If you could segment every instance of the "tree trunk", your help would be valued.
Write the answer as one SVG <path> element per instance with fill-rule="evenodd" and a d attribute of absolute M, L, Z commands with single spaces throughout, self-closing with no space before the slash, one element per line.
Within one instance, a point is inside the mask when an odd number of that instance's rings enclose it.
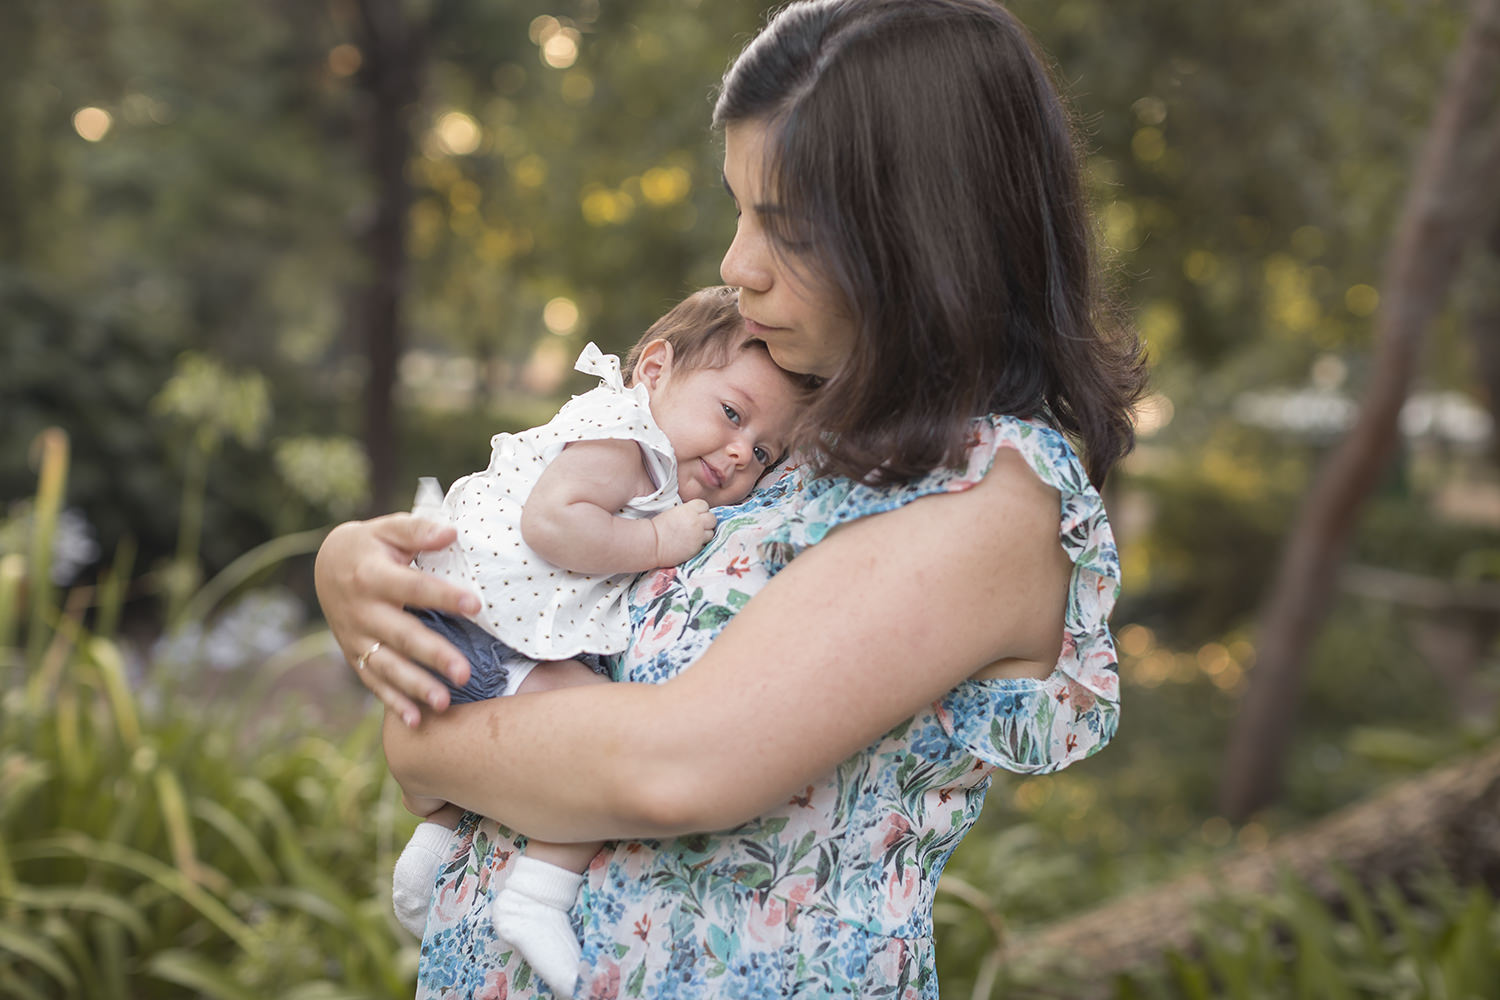
<path fill-rule="evenodd" d="M 1395 451 L 1399 411 L 1407 397 L 1425 330 L 1442 306 L 1464 248 L 1496 203 L 1500 170 L 1500 0 L 1475 0 L 1471 19 L 1454 61 L 1417 166 L 1388 259 L 1376 329 L 1377 351 L 1371 379 L 1353 427 L 1324 464 L 1292 530 L 1264 609 L 1255 665 L 1244 702 L 1232 731 L 1221 791 L 1221 807 L 1230 820 L 1241 821 L 1275 797 L 1308 649 L 1326 614 L 1357 513 Z"/>
<path fill-rule="evenodd" d="M 47 171 L 35 169 L 50 152 L 54 138 L 34 126 L 34 119 L 23 106 L 19 86 L 29 74 L 38 48 L 38 4 L 24 0 L 14 0 L 7 5 L 0 28 L 0 101 L 0 131 L 7 138 L 0 146 L 0 263 L 20 270 L 31 248 L 31 234 L 42 213 L 37 210 Z"/>
<path fill-rule="evenodd" d="M 423 30 L 407 17 L 399 0 L 358 0 L 360 46 L 363 56 L 359 79 L 369 98 L 367 163 L 375 184 L 375 209 L 365 237 L 368 260 L 368 282 L 358 314 L 369 366 L 365 395 L 364 436 L 371 467 L 371 503 L 375 512 L 391 510 L 396 502 L 395 489 L 397 431 L 394 402 L 396 371 L 404 339 L 402 311 L 407 270 L 406 229 L 412 192 L 405 172 L 413 150 L 412 119 L 419 93 L 424 50 Z"/>
<path fill-rule="evenodd" d="M 1500 885 L 1500 745 L 1493 745 L 1481 754 L 1396 786 L 1370 800 L 1348 807 L 1302 831 L 1279 838 L 1264 850 L 1244 853 L 1014 940 L 1003 959 L 1009 964 L 1034 970 L 1063 967 L 1086 975 L 1091 985 L 1075 996 L 1113 996 L 1112 975 L 1160 960 L 1166 951 L 1192 949 L 1196 909 L 1222 897 L 1273 892 L 1286 872 L 1327 902 L 1336 901 L 1343 893 L 1332 873 L 1342 868 L 1366 886 L 1386 878 L 1400 882 L 1440 864 L 1461 881 Z"/>
<path fill-rule="evenodd" d="M 1476 374 L 1484 393 L 1493 424 L 1488 453 L 1492 462 L 1500 466 L 1500 219 L 1491 219 L 1491 226 L 1476 268 L 1477 277 L 1474 283 L 1474 298 L 1469 307 L 1467 322 L 1474 351 Z"/>

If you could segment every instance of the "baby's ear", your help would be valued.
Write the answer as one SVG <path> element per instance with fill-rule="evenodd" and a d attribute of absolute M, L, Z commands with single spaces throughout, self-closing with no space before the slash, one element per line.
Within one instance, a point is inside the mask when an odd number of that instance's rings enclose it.
<path fill-rule="evenodd" d="M 670 343 L 662 339 L 656 339 L 648 343 L 642 350 L 633 369 L 633 384 L 644 385 L 648 391 L 654 391 L 661 380 L 670 376 L 673 358 L 673 351 Z"/>

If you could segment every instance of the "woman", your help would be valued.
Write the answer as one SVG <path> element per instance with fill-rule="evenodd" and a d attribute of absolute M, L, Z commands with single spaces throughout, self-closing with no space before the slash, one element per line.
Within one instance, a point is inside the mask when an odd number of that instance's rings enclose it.
<path fill-rule="evenodd" d="M 473 611 L 472 598 L 405 568 L 413 552 L 446 543 L 448 533 L 398 515 L 335 529 L 319 557 L 319 596 L 343 649 L 387 706 L 386 756 L 411 800 L 448 800 L 471 810 L 427 923 L 419 995 L 547 995 L 492 936 L 484 901 L 503 877 L 512 845 L 508 828 L 553 841 L 616 840 L 595 859 L 574 916 L 584 941 L 580 996 L 936 996 L 930 902 L 945 860 L 977 816 L 994 767 L 1041 773 L 1097 751 L 1116 729 L 1117 679 L 1106 619 L 1118 589 L 1118 562 L 1099 496 L 1060 429 L 1077 438 L 1095 483 L 1131 445 L 1129 409 L 1142 381 L 1138 344 L 1100 329 L 1089 224 L 1067 115 L 1023 27 L 987 0 L 814 0 L 785 7 L 730 67 L 714 115 L 725 137 L 724 176 L 740 218 L 721 270 L 751 328 L 785 369 L 827 377 L 808 423 L 806 462 L 724 513 L 716 542 L 685 566 L 644 575 L 631 592 L 632 644 L 615 671 L 622 683 L 462 706 L 415 721 L 417 704 L 446 705 L 441 686 L 417 662 L 464 674 L 455 652 L 400 611 L 404 604 Z"/>

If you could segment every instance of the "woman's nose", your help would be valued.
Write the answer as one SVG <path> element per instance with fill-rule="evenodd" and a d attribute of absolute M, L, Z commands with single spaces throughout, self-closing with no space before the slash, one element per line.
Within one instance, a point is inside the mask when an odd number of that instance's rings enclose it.
<path fill-rule="evenodd" d="M 765 292 L 770 288 L 772 277 L 769 249 L 762 234 L 757 231 L 745 216 L 741 216 L 735 235 L 721 262 L 721 277 L 725 284 L 758 292 Z"/>

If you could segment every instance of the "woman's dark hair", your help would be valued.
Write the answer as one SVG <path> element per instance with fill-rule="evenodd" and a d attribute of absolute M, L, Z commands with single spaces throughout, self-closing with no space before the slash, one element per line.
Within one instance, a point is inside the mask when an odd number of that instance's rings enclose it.
<path fill-rule="evenodd" d="M 1131 409 L 1144 383 L 1144 360 L 1136 334 L 1103 310 L 1092 229 L 1070 117 L 1030 36 L 1009 11 L 987 0 L 809 0 L 784 6 L 740 55 L 725 76 L 714 114 L 715 127 L 754 122 L 767 128 L 765 190 L 781 209 L 764 220 L 785 260 L 830 286 L 859 329 L 851 354 L 813 402 L 807 424 L 824 432 L 816 461 L 821 470 L 872 482 L 906 480 L 962 459 L 972 416 L 989 412 L 1044 418 L 1075 437 L 1095 484 L 1134 445 Z M 810 239 L 812 248 L 794 254 L 785 247 Z"/>

